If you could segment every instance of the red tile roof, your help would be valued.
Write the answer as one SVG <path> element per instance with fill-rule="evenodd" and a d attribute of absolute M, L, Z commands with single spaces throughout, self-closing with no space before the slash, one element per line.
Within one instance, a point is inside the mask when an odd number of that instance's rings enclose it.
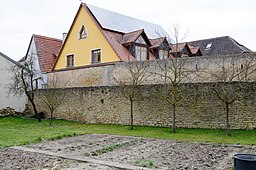
<path fill-rule="evenodd" d="M 199 47 L 195 47 L 190 45 L 188 45 L 193 55 L 194 54 L 199 53 L 197 52 L 201 49 Z"/>
<path fill-rule="evenodd" d="M 160 46 L 164 41 L 166 38 L 164 37 L 159 37 L 161 38 L 151 39 L 150 40 L 152 46 L 149 48 L 156 48 Z"/>
<path fill-rule="evenodd" d="M 172 44 L 170 45 L 171 47 L 171 52 L 180 52 L 187 46 L 189 48 L 187 45 L 187 43 L 180 43 L 176 44 Z"/>
<path fill-rule="evenodd" d="M 134 31 L 129 33 L 125 33 L 123 36 L 123 45 L 127 44 L 134 43 L 142 33 L 143 32 L 145 31 L 142 29 L 140 30 Z"/>
<path fill-rule="evenodd" d="M 125 46 L 122 45 L 123 40 L 123 36 L 122 34 L 107 30 L 103 30 L 102 28 L 102 32 L 105 37 L 111 46 L 112 48 L 120 59 L 122 61 L 134 61 L 134 58 Z"/>
<path fill-rule="evenodd" d="M 34 38 L 35 43 L 37 51 L 39 65 L 42 72 L 50 72 L 61 49 L 62 45 L 62 40 L 48 37 L 39 35 L 33 35 L 32 38 Z"/>

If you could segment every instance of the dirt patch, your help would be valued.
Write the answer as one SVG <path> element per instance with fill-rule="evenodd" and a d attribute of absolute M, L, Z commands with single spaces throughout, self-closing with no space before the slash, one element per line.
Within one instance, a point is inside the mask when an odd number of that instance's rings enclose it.
<path fill-rule="evenodd" d="M 165 140 L 153 139 L 134 137 L 128 137 L 109 135 L 84 135 L 82 136 L 72 137 L 54 141 L 47 141 L 33 145 L 25 146 L 31 148 L 78 157 L 88 157 L 92 159 L 114 162 L 125 164 L 149 167 L 153 169 L 223 169 L 232 169 L 233 160 L 232 156 L 236 153 L 256 153 L 256 146 L 221 145 L 211 144 L 193 143 Z M 0 152 L 0 169 L 7 169 L 10 167 L 20 167 L 20 169 L 52 169 L 52 167 L 57 167 L 61 169 L 91 169 L 114 169 L 116 168 L 86 163 L 53 157 L 32 153 L 26 153 L 9 149 L 2 149 Z"/>
<path fill-rule="evenodd" d="M 50 156 L 34 153 L 29 152 L 25 152 L 13 149 L 0 149 L 0 169 L 3 170 L 43 170 L 60 170 L 58 169 L 67 170 L 118 170 L 118 169 L 102 165 L 97 164 L 87 163 L 56 157 Z"/>

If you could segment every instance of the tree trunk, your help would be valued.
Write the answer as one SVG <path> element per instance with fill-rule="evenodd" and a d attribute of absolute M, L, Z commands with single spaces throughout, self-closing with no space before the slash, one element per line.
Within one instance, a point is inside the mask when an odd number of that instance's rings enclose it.
<path fill-rule="evenodd" d="M 50 116 L 50 121 L 49 125 L 52 126 L 53 115 L 53 111 L 51 111 Z"/>
<path fill-rule="evenodd" d="M 34 111 L 36 115 L 36 117 L 39 123 L 40 121 L 41 123 L 41 118 L 39 114 L 38 113 L 37 108 L 36 110 L 36 106 L 32 98 L 31 98 L 29 93 L 27 91 L 26 94 L 28 98 L 32 105 Z"/>
<path fill-rule="evenodd" d="M 130 127 L 131 125 L 130 129 L 133 130 L 133 100 L 130 99 L 130 105 L 131 113 L 130 117 L 131 115 L 130 120 L 131 118 L 130 123 Z"/>
<path fill-rule="evenodd" d="M 175 133 L 176 133 L 176 104 L 173 104 L 173 112 L 172 125 L 172 132 Z"/>
<path fill-rule="evenodd" d="M 226 107 L 226 121 L 227 135 L 230 136 L 231 136 L 231 133 L 229 121 L 229 103 L 225 103 Z"/>

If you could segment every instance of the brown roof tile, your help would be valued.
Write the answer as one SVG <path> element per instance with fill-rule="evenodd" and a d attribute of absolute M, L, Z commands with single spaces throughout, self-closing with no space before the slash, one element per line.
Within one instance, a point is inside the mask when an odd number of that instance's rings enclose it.
<path fill-rule="evenodd" d="M 40 69 L 43 72 L 50 72 L 60 51 L 62 46 L 62 40 L 48 37 L 39 35 L 33 35 L 33 36 L 35 43 L 36 46 Z"/>
<path fill-rule="evenodd" d="M 127 44 L 134 43 L 142 33 L 144 30 L 142 29 L 140 30 L 134 31 L 129 33 L 125 33 L 123 36 L 123 45 Z"/>
<path fill-rule="evenodd" d="M 195 47 L 190 45 L 188 45 L 192 53 L 192 54 L 196 54 L 200 49 L 199 47 Z"/>
<path fill-rule="evenodd" d="M 186 47 L 187 43 L 180 43 L 176 44 L 172 44 L 170 45 L 171 47 L 171 52 L 180 52 Z"/>
<path fill-rule="evenodd" d="M 151 39 L 150 40 L 152 46 L 149 48 L 156 48 L 160 46 L 164 41 L 166 38 L 164 37 L 159 37 L 161 38 Z"/>
<path fill-rule="evenodd" d="M 122 34 L 107 30 L 103 30 L 102 28 L 102 32 L 107 40 L 110 44 L 113 50 L 114 50 L 121 60 L 122 61 L 134 61 L 134 58 L 125 46 L 122 45 L 123 40 L 123 36 Z"/>

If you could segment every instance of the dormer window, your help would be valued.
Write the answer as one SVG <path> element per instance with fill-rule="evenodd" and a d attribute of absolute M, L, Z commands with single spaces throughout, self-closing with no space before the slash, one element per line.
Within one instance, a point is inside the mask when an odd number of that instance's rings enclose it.
<path fill-rule="evenodd" d="M 141 35 L 136 41 L 135 43 L 140 44 L 142 44 L 147 45 L 145 41 Z"/>
<path fill-rule="evenodd" d="M 144 61 L 149 60 L 149 48 L 144 38 L 140 35 L 135 42 L 134 56 L 136 61 Z"/>
<path fill-rule="evenodd" d="M 205 49 L 205 50 L 209 50 L 212 46 L 212 43 L 208 43 Z"/>
<path fill-rule="evenodd" d="M 141 46 L 136 45 L 135 48 L 135 60 L 138 61 L 144 61 L 149 60 L 148 47 L 142 46 Z"/>
<path fill-rule="evenodd" d="M 159 50 L 159 56 L 158 54 L 159 58 L 160 59 L 168 59 L 169 57 L 169 51 L 167 50 Z"/>
<path fill-rule="evenodd" d="M 86 27 L 83 25 L 82 26 L 79 32 L 79 39 L 84 39 L 88 37 L 88 35 Z"/>

